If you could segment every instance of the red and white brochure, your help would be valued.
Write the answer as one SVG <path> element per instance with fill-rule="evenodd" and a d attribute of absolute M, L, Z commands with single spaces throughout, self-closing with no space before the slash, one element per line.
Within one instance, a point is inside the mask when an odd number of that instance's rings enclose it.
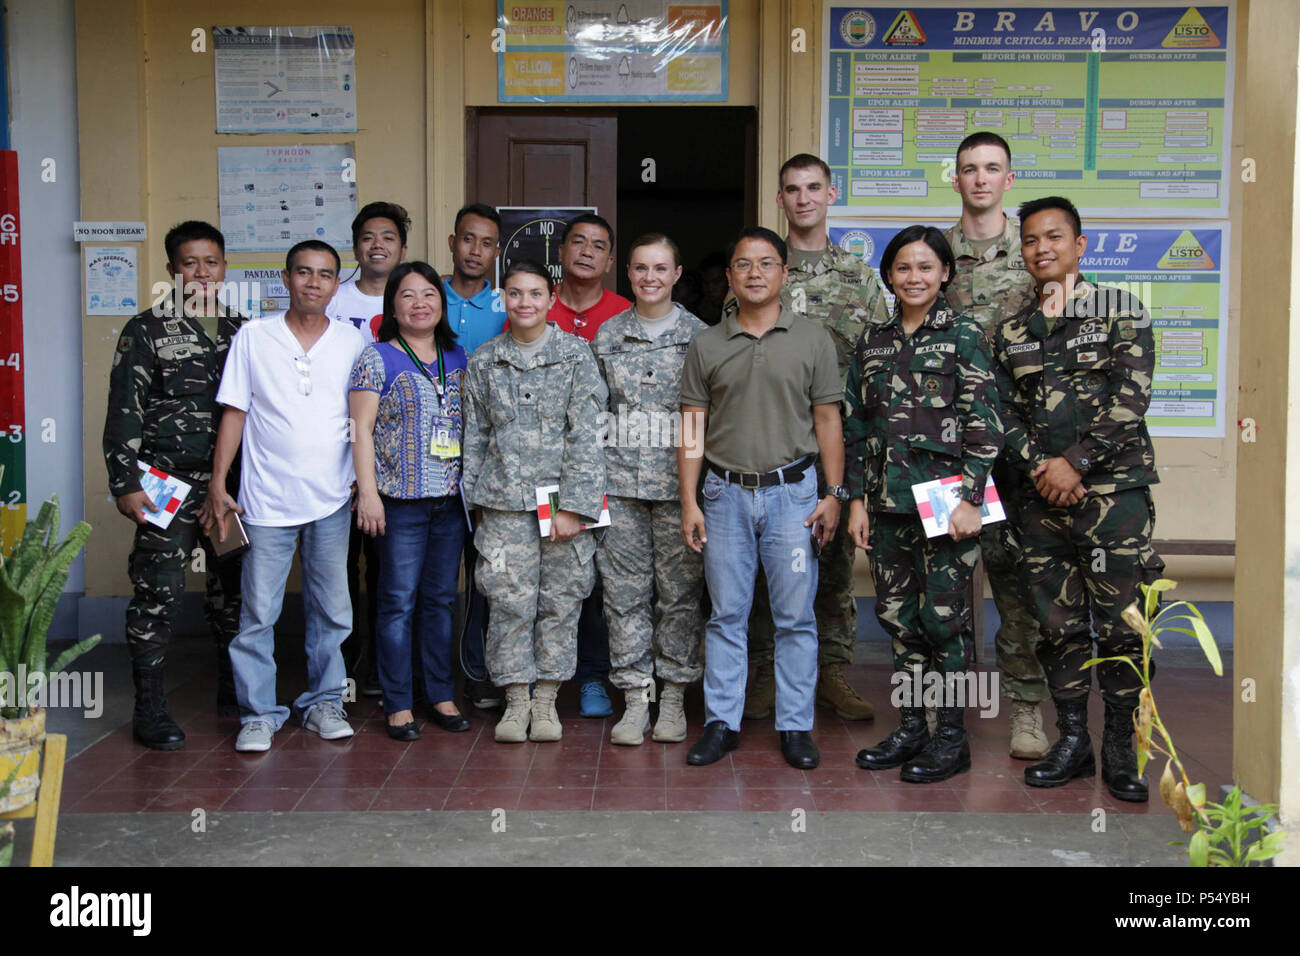
<path fill-rule="evenodd" d="M 961 475 L 914 484 L 912 490 L 927 537 L 935 537 L 947 533 L 950 513 L 960 503 Z M 991 475 L 985 485 L 984 502 L 980 509 L 983 525 L 1005 520 L 1005 513 Z"/>
<path fill-rule="evenodd" d="M 553 509 L 558 505 L 558 489 L 558 485 L 540 486 L 536 489 L 540 535 L 547 538 L 550 534 Z M 602 498 L 602 511 L 598 521 L 589 524 L 585 523 L 580 525 L 580 530 L 607 526 L 611 524 L 607 496 Z"/>

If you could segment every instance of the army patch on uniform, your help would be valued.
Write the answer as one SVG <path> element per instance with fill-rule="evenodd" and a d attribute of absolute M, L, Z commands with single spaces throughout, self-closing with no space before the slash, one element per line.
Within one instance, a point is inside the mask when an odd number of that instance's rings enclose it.
<path fill-rule="evenodd" d="M 1132 321 L 1124 319 L 1117 322 L 1120 338 L 1127 340 L 1134 340 L 1137 336 L 1137 331 Z"/>
<path fill-rule="evenodd" d="M 179 335 L 181 332 L 179 322 L 174 320 L 165 320 L 163 326 L 166 333 L 173 335 Z"/>
<path fill-rule="evenodd" d="M 1098 354 L 1096 351 L 1080 351 L 1077 356 L 1077 360 L 1080 362 L 1096 362 Z"/>
<path fill-rule="evenodd" d="M 940 368 L 943 364 L 943 359 L 939 357 L 934 357 L 926 360 L 924 364 L 926 368 Z"/>
<path fill-rule="evenodd" d="M 1104 387 L 1105 383 L 1104 377 L 1098 373 L 1092 373 L 1087 377 L 1086 384 L 1089 391 L 1099 391 Z"/>
<path fill-rule="evenodd" d="M 924 390 L 929 394 L 935 394 L 939 392 L 942 386 L 940 380 L 934 377 L 926 377 L 923 383 Z"/>

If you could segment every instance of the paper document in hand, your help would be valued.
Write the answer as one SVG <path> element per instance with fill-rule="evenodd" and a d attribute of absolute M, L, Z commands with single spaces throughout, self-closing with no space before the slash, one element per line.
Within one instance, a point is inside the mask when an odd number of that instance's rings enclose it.
<path fill-rule="evenodd" d="M 960 502 L 961 475 L 914 484 L 912 490 L 927 537 L 935 537 L 947 533 L 950 515 Z M 985 487 L 984 502 L 980 510 L 983 525 L 1005 520 L 1005 513 L 993 480 L 989 477 Z"/>
<path fill-rule="evenodd" d="M 552 516 L 559 509 L 558 492 L 559 485 L 540 486 L 536 489 L 540 535 L 547 538 L 550 534 Z M 580 523 L 580 530 L 607 526 L 611 524 L 607 496 L 602 499 L 602 510 L 598 521 L 591 523 Z"/>
<path fill-rule="evenodd" d="M 164 529 L 169 526 L 179 508 L 191 491 L 191 485 L 138 459 L 137 465 L 141 472 L 140 486 L 158 511 L 152 513 L 146 509 L 141 512 L 143 519 Z"/>

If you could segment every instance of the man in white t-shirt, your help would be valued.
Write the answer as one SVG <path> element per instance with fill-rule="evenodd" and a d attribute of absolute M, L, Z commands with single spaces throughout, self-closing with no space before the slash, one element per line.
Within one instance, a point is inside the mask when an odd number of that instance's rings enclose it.
<path fill-rule="evenodd" d="M 218 434 L 209 493 L 200 513 L 205 529 L 223 541 L 236 532 L 229 512 L 241 514 L 251 549 L 244 557 L 241 585 L 244 595 L 239 632 L 229 647 L 242 726 L 235 750 L 265 751 L 291 711 L 277 702 L 274 626 L 279 617 L 295 548 L 300 548 L 309 686 L 293 703 L 307 729 L 328 740 L 353 735 L 340 702 L 346 674 L 340 646 L 353 627 L 346 572 L 353 472 L 348 397 L 350 374 L 367 341 L 351 324 L 328 320 L 323 309 L 338 285 L 339 257 L 331 245 L 308 239 L 290 249 L 283 278 L 290 293 L 290 309 L 244 325 L 231 344 L 217 399 L 225 408 Z M 238 505 L 225 491 L 225 477 L 242 442 L 244 447 Z"/>
<path fill-rule="evenodd" d="M 329 318 L 350 323 L 360 331 L 368 343 L 374 342 L 383 310 L 383 295 L 389 275 L 405 257 L 410 219 L 404 207 L 393 202 L 377 201 L 364 205 L 352 222 L 353 250 L 359 265 L 360 277 L 339 284 L 325 311 Z M 379 556 L 376 539 L 361 533 L 354 525 L 349 541 L 347 572 L 349 592 L 353 607 L 353 629 L 342 649 L 349 677 L 354 675 L 364 696 L 379 696 L 375 646 Z M 361 615 L 360 558 L 365 553 L 365 615 Z M 363 668 L 360 661 L 368 656 L 369 668 Z"/>

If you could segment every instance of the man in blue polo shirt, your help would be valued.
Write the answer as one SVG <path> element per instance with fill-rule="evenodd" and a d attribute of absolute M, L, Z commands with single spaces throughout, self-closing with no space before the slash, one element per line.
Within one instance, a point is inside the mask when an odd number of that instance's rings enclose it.
<path fill-rule="evenodd" d="M 480 203 L 472 203 L 459 210 L 448 243 L 453 263 L 451 277 L 445 282 L 447 321 L 467 356 L 504 330 L 506 315 L 491 281 L 499 251 L 500 217 L 493 207 Z M 487 678 L 483 637 L 486 627 L 487 601 L 472 586 L 467 593 L 466 613 L 469 620 L 463 636 L 461 659 L 466 679 L 466 699 L 479 708 L 497 707 L 501 702 L 500 693 Z M 464 548 L 466 569 L 474 569 L 477 558 L 472 535 L 467 535 Z"/>

